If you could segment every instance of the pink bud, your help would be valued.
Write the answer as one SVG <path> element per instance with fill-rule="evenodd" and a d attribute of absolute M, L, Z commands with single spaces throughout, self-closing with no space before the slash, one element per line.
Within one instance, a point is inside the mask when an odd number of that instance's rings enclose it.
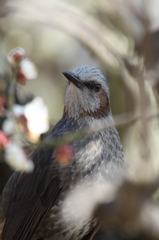
<path fill-rule="evenodd" d="M 3 145 L 1 146 L 6 147 L 8 145 L 10 141 L 8 137 L 0 130 L 0 145 Z"/>
<path fill-rule="evenodd" d="M 27 80 L 25 76 L 21 71 L 20 73 L 20 69 L 17 74 L 17 82 L 22 85 L 25 85 Z"/>
<path fill-rule="evenodd" d="M 74 154 L 73 148 L 72 145 L 68 144 L 65 144 L 55 150 L 54 154 L 53 155 L 53 156 L 59 164 L 63 165 L 67 165 L 65 166 L 69 165 Z"/>
<path fill-rule="evenodd" d="M 8 55 L 7 59 L 8 59 L 9 64 L 13 67 L 17 67 L 20 61 L 24 58 L 25 58 L 26 55 L 24 49 L 19 47 L 12 49 Z"/>

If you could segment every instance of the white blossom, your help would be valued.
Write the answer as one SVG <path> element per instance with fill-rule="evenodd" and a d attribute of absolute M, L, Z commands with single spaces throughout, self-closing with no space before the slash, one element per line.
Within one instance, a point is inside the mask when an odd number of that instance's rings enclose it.
<path fill-rule="evenodd" d="M 14 104 L 12 108 L 12 110 L 14 114 L 16 117 L 21 117 L 19 116 L 24 115 L 24 110 L 25 106 L 22 106 L 18 104 Z"/>
<path fill-rule="evenodd" d="M 30 59 L 26 58 L 22 60 L 20 64 L 20 72 L 24 75 L 26 79 L 31 80 L 37 78 L 37 70 L 34 64 Z"/>
<path fill-rule="evenodd" d="M 26 104 L 24 111 L 24 114 L 27 120 L 27 126 L 29 130 L 32 134 L 39 135 L 48 131 L 49 129 L 49 117 L 48 110 L 41 97 L 35 97 L 30 103 Z"/>
<path fill-rule="evenodd" d="M 2 127 L 2 131 L 7 135 L 10 135 L 14 133 L 15 131 L 16 126 L 16 122 L 11 118 L 7 118 L 3 123 Z"/>
<path fill-rule="evenodd" d="M 33 164 L 32 160 L 28 159 L 25 153 L 21 147 L 17 144 L 13 142 L 9 142 L 7 146 L 5 148 L 5 160 L 7 164 L 9 164 L 12 169 L 15 170 L 22 172 L 32 172 L 34 168 L 34 162 Z"/>

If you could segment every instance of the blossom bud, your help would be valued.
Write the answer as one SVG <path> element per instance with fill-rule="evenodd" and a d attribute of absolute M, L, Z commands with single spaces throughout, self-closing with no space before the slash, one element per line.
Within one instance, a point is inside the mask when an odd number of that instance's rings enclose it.
<path fill-rule="evenodd" d="M 8 145 L 10 141 L 8 137 L 6 136 L 4 132 L 0 130 L 0 145 L 4 147 L 3 148 L 7 146 Z"/>
<path fill-rule="evenodd" d="M 61 146 L 56 149 L 53 155 L 53 156 L 59 164 L 66 166 L 68 166 L 69 165 L 74 154 L 73 148 L 72 145 L 68 144 L 65 144 Z"/>
<path fill-rule="evenodd" d="M 15 68 L 16 67 L 17 67 L 20 61 L 24 58 L 25 58 L 26 55 L 24 49 L 19 47 L 12 49 L 9 54 L 8 53 L 7 59 L 10 65 Z"/>

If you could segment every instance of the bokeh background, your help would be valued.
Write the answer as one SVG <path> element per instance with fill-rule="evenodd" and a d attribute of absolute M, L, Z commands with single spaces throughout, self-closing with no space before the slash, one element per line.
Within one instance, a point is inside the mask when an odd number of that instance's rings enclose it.
<path fill-rule="evenodd" d="M 62 115 L 63 109 L 63 98 L 67 81 L 62 74 L 62 71 L 67 70 L 71 71 L 76 67 L 80 65 L 87 65 L 99 68 L 107 78 L 110 87 L 111 95 L 111 107 L 114 114 L 125 112 L 127 104 L 125 100 L 124 84 L 117 61 L 105 47 L 104 39 L 108 40 L 111 47 L 120 50 L 122 54 L 128 52 L 128 40 L 119 30 L 110 25 L 109 15 L 113 9 L 109 1 L 99 1 L 99 4 L 94 1 L 39 1 L 1 1 L 0 36 L 0 75 L 2 79 L 2 85 L 4 79 L 9 79 L 12 73 L 10 66 L 7 61 L 7 56 L 11 49 L 17 47 L 21 47 L 25 49 L 27 56 L 36 64 L 38 71 L 38 78 L 33 81 L 28 81 L 25 86 L 18 85 L 19 93 L 22 97 L 30 95 L 42 97 L 49 110 L 50 121 L 53 125 L 59 120 Z M 3 188 L 5 180 L 1 186 L 1 192 Z M 121 128 L 119 130 L 122 135 Z"/>
<path fill-rule="evenodd" d="M 159 140 L 158 135 L 158 111 L 159 69 L 158 61 L 159 57 L 159 0 L 82 0 L 78 1 L 72 0 L 48 0 L 44 1 L 40 0 L 0 0 L 0 77 L 1 87 L 5 86 L 5 81 L 11 78 L 11 69 L 7 61 L 7 55 L 10 50 L 16 47 L 23 47 L 30 59 L 36 64 L 38 71 L 38 79 L 29 82 L 24 86 L 19 85 L 18 90 L 22 99 L 26 96 L 41 96 L 49 110 L 50 122 L 53 126 L 60 118 L 63 111 L 63 98 L 66 84 L 66 80 L 62 74 L 62 71 L 66 70 L 70 71 L 74 68 L 80 65 L 86 65 L 98 67 L 106 77 L 110 87 L 111 103 L 111 107 L 124 148 L 126 165 L 130 167 L 130 171 L 133 176 L 150 179 L 158 175 L 159 166 L 158 149 Z M 4 185 L 11 173 L 11 171 L 7 164 L 2 161 L 0 164 L 0 191 L 2 191 Z M 111 234 L 107 236 L 102 233 L 96 239 L 111 239 Z M 130 235 L 130 239 L 134 238 Z"/>
<path fill-rule="evenodd" d="M 111 104 L 114 113 L 119 113 L 124 111 L 125 107 L 125 100 L 122 81 L 120 81 L 121 75 L 117 70 L 117 62 L 103 46 L 104 38 L 110 42 L 113 49 L 114 47 L 124 53 L 128 52 L 128 41 L 123 34 L 116 29 L 112 32 L 105 24 L 110 22 L 107 10 L 110 15 L 111 5 L 106 1 L 99 1 L 99 4 L 94 1 L 46 1 L 46 4 L 42 1 L 9 1 L 8 15 L 3 11 L 0 24 L 1 36 L 1 75 L 9 74 L 9 67 L 6 61 L 6 56 L 11 49 L 19 46 L 25 49 L 26 53 L 34 62 L 38 69 L 38 80 L 29 82 L 24 86 L 23 91 L 28 91 L 32 94 L 42 96 L 49 109 L 50 116 L 52 120 L 57 121 L 61 116 L 63 109 L 63 98 L 66 81 L 62 74 L 62 70 L 73 70 L 76 66 L 85 65 L 94 66 L 101 69 L 102 73 L 107 76 L 111 90 Z M 43 19 L 43 16 L 38 16 L 38 12 L 46 17 L 48 19 Z M 35 15 L 31 11 L 35 8 Z M 50 16 L 47 17 L 48 11 Z M 23 15 L 23 10 L 26 11 Z M 7 6 L 6 1 L 4 5 Z"/>

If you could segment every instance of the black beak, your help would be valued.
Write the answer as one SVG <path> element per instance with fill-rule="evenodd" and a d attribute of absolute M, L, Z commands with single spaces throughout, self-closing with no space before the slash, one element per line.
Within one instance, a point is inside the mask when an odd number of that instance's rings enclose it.
<path fill-rule="evenodd" d="M 80 79 L 79 80 L 73 72 L 66 71 L 64 71 L 62 72 L 65 77 L 77 87 L 81 89 L 84 87 L 84 84 Z"/>

